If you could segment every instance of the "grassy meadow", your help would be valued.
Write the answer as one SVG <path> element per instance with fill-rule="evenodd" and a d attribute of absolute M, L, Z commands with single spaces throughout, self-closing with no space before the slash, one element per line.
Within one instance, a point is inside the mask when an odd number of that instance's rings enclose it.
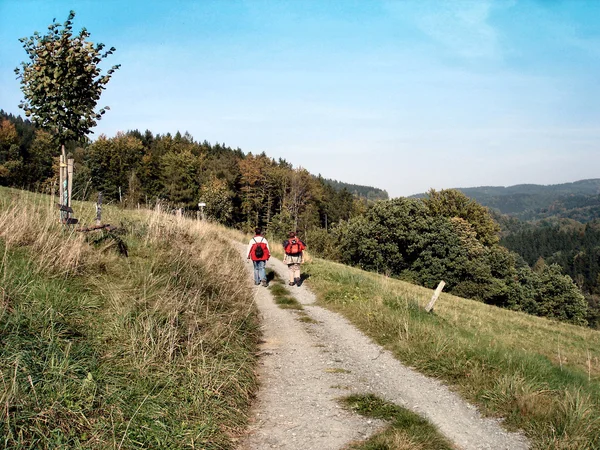
<path fill-rule="evenodd" d="M 156 211 L 125 211 L 109 205 L 103 208 L 103 222 L 118 226 L 120 231 L 80 233 L 57 224 L 58 213 L 51 197 L 0 187 L 0 446 L 13 449 L 83 448 L 90 449 L 179 448 L 232 449 L 246 424 L 249 405 L 256 388 L 255 366 L 258 335 L 258 323 L 245 269 L 236 250 L 229 245 L 230 233 L 204 222 L 181 219 Z M 74 210 L 83 225 L 93 224 L 94 210 L 92 203 L 75 203 Z"/>
<path fill-rule="evenodd" d="M 343 314 L 368 335 L 394 353 L 398 359 L 424 373 L 444 380 L 465 398 L 478 404 L 486 415 L 503 417 L 507 429 L 523 429 L 536 449 L 600 449 L 600 332 L 585 328 L 547 320 L 490 306 L 443 293 L 438 300 L 432 314 L 424 312 L 424 308 L 434 291 L 397 280 L 330 262 L 317 259 L 303 267 L 311 287 L 317 294 L 320 304 Z"/>

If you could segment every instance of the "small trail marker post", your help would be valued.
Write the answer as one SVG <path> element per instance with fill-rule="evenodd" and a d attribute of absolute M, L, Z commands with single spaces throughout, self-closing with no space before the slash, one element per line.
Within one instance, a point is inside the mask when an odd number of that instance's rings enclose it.
<path fill-rule="evenodd" d="M 63 206 L 67 206 L 65 200 L 65 195 L 66 171 L 66 163 L 64 154 L 60 154 L 59 167 L 59 205 Z M 68 216 L 65 210 L 60 209 L 60 220 L 62 224 Z"/>
<path fill-rule="evenodd" d="M 68 200 L 67 201 L 66 206 L 72 207 L 72 186 L 74 167 L 74 159 L 71 158 L 67 160 L 67 196 Z"/>
<path fill-rule="evenodd" d="M 101 225 L 102 202 L 102 192 L 98 192 L 98 200 L 95 206 L 96 206 L 96 225 L 99 226 Z"/>
<path fill-rule="evenodd" d="M 428 305 L 426 307 L 424 311 L 429 312 L 433 309 L 434 305 L 442 291 L 445 285 L 445 281 L 441 281 L 437 287 Z"/>
<path fill-rule="evenodd" d="M 63 145 L 63 150 L 59 160 L 59 200 L 58 205 L 60 217 L 60 223 L 64 225 L 73 225 L 79 222 L 77 219 L 72 218 L 73 210 L 71 206 L 72 202 L 72 183 L 73 175 L 74 159 L 66 158 Z"/>

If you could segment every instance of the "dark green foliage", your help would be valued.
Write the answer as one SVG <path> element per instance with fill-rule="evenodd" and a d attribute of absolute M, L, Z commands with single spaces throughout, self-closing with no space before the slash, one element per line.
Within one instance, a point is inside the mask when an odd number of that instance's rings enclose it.
<path fill-rule="evenodd" d="M 600 221 L 596 220 L 584 225 L 568 222 L 557 224 L 550 223 L 528 224 L 523 223 L 517 228 L 502 239 L 502 244 L 521 255 L 526 262 L 532 266 L 537 263 L 556 264 L 560 266 L 563 272 L 572 278 L 585 295 L 589 306 L 588 322 L 593 326 L 597 327 L 600 323 Z"/>
<path fill-rule="evenodd" d="M 498 234 L 500 230 L 499 226 L 493 219 L 486 208 L 475 201 L 470 199 L 464 194 L 456 190 L 443 190 L 438 192 L 432 189 L 423 200 L 425 204 L 433 215 L 451 218 L 459 218 L 464 220 L 469 223 L 477 238 L 483 245 L 492 245 L 498 242 Z"/>
<path fill-rule="evenodd" d="M 143 152 L 142 142 L 133 137 L 119 134 L 114 138 L 109 139 L 102 136 L 89 146 L 85 154 L 85 165 L 89 170 L 92 185 L 96 191 L 102 191 L 106 200 L 119 200 L 119 188 L 121 188 L 121 195 L 127 195 L 129 191 L 129 179 L 138 171 Z"/>
<path fill-rule="evenodd" d="M 374 204 L 364 215 L 351 219 L 334 230 L 335 247 L 339 249 L 341 261 L 368 270 L 383 273 L 433 288 L 442 280 L 447 283 L 447 290 L 461 296 L 480 300 L 486 303 L 578 324 L 586 324 L 587 307 L 582 295 L 569 277 L 562 275 L 559 268 L 554 266 L 537 273 L 520 264 L 517 256 L 497 244 L 497 226 L 485 208 L 481 207 L 458 192 L 442 191 L 425 200 L 400 198 Z"/>

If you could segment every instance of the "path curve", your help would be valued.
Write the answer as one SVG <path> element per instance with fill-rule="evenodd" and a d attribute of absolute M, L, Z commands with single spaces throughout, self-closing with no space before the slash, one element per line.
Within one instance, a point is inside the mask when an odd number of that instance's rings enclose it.
<path fill-rule="evenodd" d="M 429 420 L 458 448 L 466 450 L 493 449 L 519 450 L 528 448 L 527 440 L 520 434 L 502 430 L 498 420 L 482 417 L 474 406 L 470 405 L 440 382 L 425 376 L 405 366 L 393 357 L 391 353 L 372 341 L 340 315 L 315 305 L 315 296 L 305 285 L 288 289 L 304 307 L 304 312 L 317 323 L 298 322 L 298 314 L 291 310 L 284 310 L 276 306 L 268 289 L 261 286 L 255 286 L 255 300 L 261 316 L 263 336 L 259 374 L 260 387 L 247 437 L 242 441 L 241 449 L 261 449 L 274 448 L 294 450 L 307 449 L 342 449 L 352 441 L 365 439 L 385 424 L 348 411 L 340 407 L 336 399 L 355 393 L 371 393 L 416 412 Z M 287 279 L 287 267 L 280 261 L 273 258 L 266 264 L 283 279 Z M 245 258 L 246 246 L 238 245 L 241 255 Z M 247 269 L 252 274 L 252 265 L 249 261 Z"/>

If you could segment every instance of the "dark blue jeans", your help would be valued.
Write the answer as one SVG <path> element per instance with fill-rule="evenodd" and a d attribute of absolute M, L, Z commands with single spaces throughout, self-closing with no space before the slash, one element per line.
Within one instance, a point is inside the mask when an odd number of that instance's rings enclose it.
<path fill-rule="evenodd" d="M 259 284 L 261 280 L 267 280 L 265 271 L 266 261 L 253 261 L 254 271 L 254 278 L 255 284 Z"/>

